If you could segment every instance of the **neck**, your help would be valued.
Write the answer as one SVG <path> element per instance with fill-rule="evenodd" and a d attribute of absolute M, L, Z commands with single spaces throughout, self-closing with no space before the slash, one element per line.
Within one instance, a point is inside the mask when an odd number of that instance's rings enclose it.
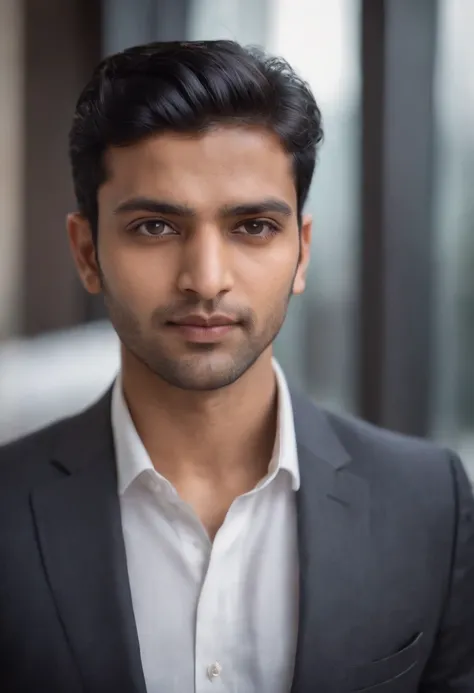
<path fill-rule="evenodd" d="M 170 385 L 151 372 L 131 354 L 122 349 L 122 378 L 124 395 L 137 431 L 156 469 L 176 485 L 192 476 L 218 483 L 223 480 L 233 478 L 239 485 L 251 487 L 266 474 L 274 443 L 276 430 L 276 381 L 271 360 L 271 349 L 268 349 L 245 374 L 230 386 L 209 392 L 181 390 Z"/>

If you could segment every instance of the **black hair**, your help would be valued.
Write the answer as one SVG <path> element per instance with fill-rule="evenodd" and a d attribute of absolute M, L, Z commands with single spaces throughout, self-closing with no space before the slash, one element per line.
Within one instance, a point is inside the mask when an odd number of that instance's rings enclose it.
<path fill-rule="evenodd" d="M 89 221 L 96 242 L 98 213 L 97 191 L 107 178 L 104 162 L 104 153 L 108 147 L 130 145 L 154 134 L 168 131 L 181 132 L 201 132 L 219 123 L 252 124 L 265 126 L 278 135 L 284 148 L 293 158 L 299 221 L 307 197 L 314 170 L 318 145 L 322 138 L 321 114 L 310 88 L 283 59 L 267 56 L 261 49 L 243 47 L 231 40 L 195 42 L 159 42 L 131 48 L 107 58 L 100 63 L 78 99 L 69 138 L 69 150 L 74 186 L 79 210 Z"/>

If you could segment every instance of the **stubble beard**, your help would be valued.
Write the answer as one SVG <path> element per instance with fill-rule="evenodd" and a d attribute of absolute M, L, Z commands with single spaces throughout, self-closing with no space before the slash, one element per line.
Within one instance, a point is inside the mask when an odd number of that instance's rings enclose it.
<path fill-rule="evenodd" d="M 253 315 L 249 314 L 247 320 L 240 326 L 233 329 L 241 330 L 246 338 L 230 350 L 226 350 L 224 344 L 189 344 L 189 350 L 174 356 L 170 347 L 160 341 L 159 330 L 166 330 L 163 324 L 148 336 L 144 333 L 136 316 L 111 293 L 102 271 L 100 275 L 105 304 L 112 324 L 125 349 L 152 373 L 173 387 L 190 391 L 211 391 L 230 386 L 245 374 L 271 345 L 279 333 L 285 320 L 292 293 L 293 277 L 290 290 L 286 292 L 285 299 L 278 307 L 271 312 L 264 330 L 258 332 L 258 322 Z"/>

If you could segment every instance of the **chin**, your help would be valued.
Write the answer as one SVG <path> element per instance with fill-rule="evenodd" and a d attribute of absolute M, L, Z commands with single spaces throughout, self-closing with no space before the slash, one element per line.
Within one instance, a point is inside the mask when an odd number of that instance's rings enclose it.
<path fill-rule="evenodd" d="M 215 391 L 230 386 L 244 374 L 253 363 L 255 359 L 248 360 L 236 359 L 229 355 L 205 353 L 191 355 L 185 354 L 180 358 L 174 358 L 148 364 L 152 371 L 167 383 L 180 389 L 191 391 Z"/>

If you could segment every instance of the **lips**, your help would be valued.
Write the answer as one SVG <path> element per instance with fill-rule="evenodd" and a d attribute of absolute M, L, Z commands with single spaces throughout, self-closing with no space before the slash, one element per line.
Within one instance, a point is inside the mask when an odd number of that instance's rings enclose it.
<path fill-rule="evenodd" d="M 218 342 L 224 338 L 228 333 L 232 331 L 238 326 L 238 322 L 228 316 L 220 315 L 208 316 L 190 315 L 181 319 L 168 322 L 168 327 L 172 328 L 182 338 L 189 343 L 207 343 Z"/>
<path fill-rule="evenodd" d="M 178 326 L 186 326 L 193 327 L 210 328 L 235 325 L 236 321 L 227 316 L 219 315 L 207 317 L 196 315 L 192 315 L 178 320 L 170 321 L 171 324 Z"/>

